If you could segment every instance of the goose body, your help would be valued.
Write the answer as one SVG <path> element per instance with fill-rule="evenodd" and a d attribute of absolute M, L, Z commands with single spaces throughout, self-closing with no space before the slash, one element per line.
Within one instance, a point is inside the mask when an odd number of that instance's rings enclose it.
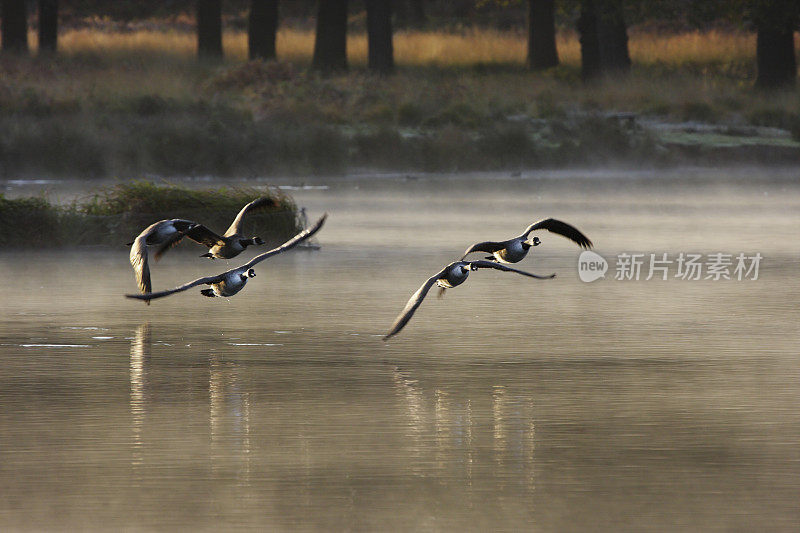
<path fill-rule="evenodd" d="M 259 237 L 246 238 L 241 234 L 243 217 L 249 212 L 270 205 L 274 205 L 274 200 L 266 197 L 262 197 L 249 203 L 242 208 L 230 226 L 222 236 L 217 234 L 203 225 L 198 225 L 186 234 L 187 237 L 208 247 L 209 251 L 201 256 L 213 259 L 230 259 L 238 255 L 251 245 L 261 245 L 265 242 Z"/>
<path fill-rule="evenodd" d="M 277 254 L 284 252 L 296 246 L 309 238 L 321 229 L 327 217 L 326 213 L 312 226 L 301 232 L 283 244 L 257 256 L 247 263 L 241 266 L 227 271 L 215 276 L 203 277 L 172 289 L 153 293 L 148 291 L 144 294 L 127 294 L 126 297 L 148 301 L 184 291 L 199 285 L 208 285 L 211 287 L 200 291 L 202 295 L 212 297 L 226 297 L 235 295 L 243 289 L 249 278 L 255 277 L 256 273 L 253 267 L 262 261 Z"/>
<path fill-rule="evenodd" d="M 453 262 L 440 273 L 440 277 L 436 278 L 436 283 L 440 288 L 445 289 L 452 288 L 465 282 L 467 279 L 471 270 L 466 262 Z"/>
<path fill-rule="evenodd" d="M 505 247 L 492 253 L 492 257 L 499 262 L 509 264 L 518 262 L 525 258 L 531 246 L 536 246 L 539 244 L 538 239 L 530 245 L 527 245 L 524 240 L 518 238 L 507 242 Z"/>
<path fill-rule="evenodd" d="M 461 259 L 464 260 L 470 253 L 479 252 L 484 252 L 492 254 L 487 259 L 507 264 L 516 263 L 525 258 L 532 247 L 538 246 L 541 242 L 538 237 L 529 238 L 530 233 L 537 230 L 546 230 L 563 236 L 571 240 L 583 248 L 592 248 L 592 243 L 585 235 L 572 225 L 552 218 L 547 218 L 531 224 L 522 235 L 505 241 L 487 241 L 474 244 L 467 249 Z"/>
<path fill-rule="evenodd" d="M 387 340 L 398 333 L 407 324 L 430 290 L 435 284 L 443 290 L 463 284 L 468 278 L 470 271 L 487 268 L 508 272 L 512 272 L 536 279 L 549 279 L 555 277 L 555 273 L 548 276 L 540 276 L 516 269 L 497 262 L 484 260 L 472 261 L 461 261 L 452 262 L 436 274 L 430 277 L 411 297 L 404 308 L 398 316 L 389 331 L 382 339 Z"/>
<path fill-rule="evenodd" d="M 217 282 L 211 284 L 211 288 L 201 290 L 201 294 L 210 297 L 229 297 L 234 295 L 241 291 L 247 283 L 248 279 L 256 275 L 255 270 L 251 268 L 247 269 L 242 267 L 222 274 L 222 279 Z"/>

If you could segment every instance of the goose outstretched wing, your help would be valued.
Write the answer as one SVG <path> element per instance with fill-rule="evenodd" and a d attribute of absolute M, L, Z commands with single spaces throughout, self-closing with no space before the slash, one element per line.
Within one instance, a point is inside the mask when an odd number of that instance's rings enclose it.
<path fill-rule="evenodd" d="M 148 255 L 146 241 L 148 234 L 145 230 L 133 242 L 130 250 L 129 259 L 135 274 L 137 285 L 142 293 L 149 293 L 151 290 L 151 280 L 148 261 Z"/>
<path fill-rule="evenodd" d="M 269 206 L 274 206 L 276 201 L 271 198 L 266 197 L 262 197 L 252 201 L 243 207 L 223 236 L 228 237 L 236 234 L 240 234 L 243 217 L 248 212 Z"/>
<path fill-rule="evenodd" d="M 563 236 L 573 241 L 583 248 L 590 248 L 594 245 L 585 235 L 572 225 L 556 219 L 551 218 L 547 218 L 534 223 L 529 226 L 521 236 L 521 238 L 527 238 L 532 231 L 543 229 Z"/>
<path fill-rule="evenodd" d="M 500 250 L 504 249 L 508 245 L 508 241 L 497 242 L 491 241 L 487 241 L 474 244 L 467 249 L 462 256 L 460 260 L 464 260 L 465 257 L 471 253 L 476 252 L 480 252 L 493 253 Z"/>
<path fill-rule="evenodd" d="M 223 273 L 215 276 L 204 277 L 171 289 L 153 293 L 137 294 L 126 294 L 125 297 L 130 298 L 144 300 L 148 302 L 151 300 L 167 296 L 179 292 L 187 290 L 198 285 L 218 283 L 223 280 L 230 271 L 227 271 Z"/>
<path fill-rule="evenodd" d="M 555 277 L 556 273 L 546 276 L 542 276 L 534 274 L 521 270 L 513 268 L 501 263 L 494 262 L 494 261 L 479 260 L 468 262 L 474 267 L 478 269 L 485 268 L 490 268 L 502 271 L 518 273 L 519 274 L 537 279 L 551 279 Z"/>
<path fill-rule="evenodd" d="M 273 249 L 256 256 L 249 262 L 238 268 L 247 269 L 251 268 L 260 262 L 270 257 L 288 250 L 298 245 L 312 236 L 321 229 L 325 222 L 327 217 L 327 212 L 315 222 L 315 224 L 301 232 L 281 245 Z"/>
<path fill-rule="evenodd" d="M 417 309 L 421 304 L 427 294 L 439 278 L 443 276 L 450 265 L 441 271 L 428 279 L 410 298 L 404 308 L 395 320 L 387 334 L 383 338 L 384 341 L 399 333 L 410 320 Z"/>
<path fill-rule="evenodd" d="M 224 245 L 225 241 L 223 238 L 208 228 L 201 224 L 198 224 L 186 232 L 186 236 L 192 240 L 209 248 L 219 245 Z"/>
<path fill-rule="evenodd" d="M 173 234 L 162 243 L 158 247 L 154 254 L 153 254 L 156 261 L 160 260 L 161 256 L 169 250 L 174 247 L 178 245 L 186 235 L 183 231 L 179 231 Z"/>

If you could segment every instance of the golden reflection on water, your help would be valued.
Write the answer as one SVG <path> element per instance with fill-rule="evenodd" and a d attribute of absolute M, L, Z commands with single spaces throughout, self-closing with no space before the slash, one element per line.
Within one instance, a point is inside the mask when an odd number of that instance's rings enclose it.
<path fill-rule="evenodd" d="M 494 486 L 503 490 L 510 484 L 519 486 L 521 497 L 532 498 L 535 487 L 535 458 L 536 436 L 533 401 L 529 395 L 509 391 L 506 385 L 499 384 L 473 391 L 446 390 L 441 388 L 434 388 L 426 392 L 421 380 L 415 379 L 413 373 L 393 367 L 391 377 L 407 418 L 409 442 L 405 444 L 414 460 L 411 471 L 418 475 L 430 475 L 425 469 L 418 466 L 425 463 L 425 457 L 432 457 L 440 479 L 458 479 L 468 488 L 470 501 L 479 500 L 481 492 L 486 489 L 486 472 L 491 467 Z M 482 479 L 473 480 L 477 471 Z M 517 477 L 522 483 L 514 482 Z M 479 415 L 475 415 L 476 405 Z"/>
<path fill-rule="evenodd" d="M 250 392 L 244 391 L 240 381 L 239 370 L 235 363 L 223 361 L 219 354 L 212 353 L 209 357 L 209 378 L 208 382 L 209 402 L 209 425 L 211 450 L 210 459 L 212 472 L 217 475 L 229 469 L 228 461 L 232 460 L 235 465 L 237 479 L 240 486 L 246 486 L 250 483 L 251 467 L 251 419 Z"/>
<path fill-rule="evenodd" d="M 145 322 L 137 327 L 131 340 L 130 353 L 130 368 L 129 372 L 130 382 L 130 398 L 129 402 L 131 418 L 132 440 L 132 451 L 131 464 L 135 469 L 143 463 L 143 438 L 142 434 L 146 413 L 145 397 L 146 379 L 146 366 L 150 357 L 152 340 L 150 322 Z"/>

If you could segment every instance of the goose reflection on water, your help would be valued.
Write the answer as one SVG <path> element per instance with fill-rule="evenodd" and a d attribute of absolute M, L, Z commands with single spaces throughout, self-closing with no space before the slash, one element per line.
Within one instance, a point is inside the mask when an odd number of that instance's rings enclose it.
<path fill-rule="evenodd" d="M 130 355 L 130 368 L 129 372 L 130 384 L 130 398 L 129 403 L 131 416 L 132 438 L 132 454 L 131 463 L 134 467 L 139 466 L 144 462 L 142 453 L 143 443 L 142 433 L 146 412 L 145 407 L 146 368 L 150 357 L 152 342 L 150 322 L 145 322 L 137 327 L 131 340 Z"/>
<path fill-rule="evenodd" d="M 225 471 L 229 468 L 223 462 L 232 458 L 240 463 L 236 465 L 240 485 L 247 485 L 250 479 L 252 443 L 251 438 L 251 414 L 250 393 L 242 390 L 238 368 L 235 363 L 226 362 L 217 354 L 211 354 L 209 361 L 209 426 L 211 441 L 211 459 L 212 471 Z"/>
<path fill-rule="evenodd" d="M 409 371 L 395 366 L 391 371 L 393 384 L 406 415 L 413 472 L 425 472 L 432 459 L 441 480 L 465 478 L 469 486 L 481 479 L 485 482 L 485 471 L 492 468 L 494 481 L 502 489 L 516 479 L 518 488 L 532 496 L 535 488 L 535 442 L 536 436 L 534 403 L 531 396 L 506 385 L 502 380 L 488 387 L 483 384 L 477 388 L 463 385 L 437 384 L 431 381 L 429 385 Z M 476 487 L 473 496 L 480 498 L 485 488 Z"/>
<path fill-rule="evenodd" d="M 250 432 L 251 422 L 250 394 L 241 391 L 239 374 L 235 364 L 223 361 L 217 354 L 210 354 L 208 361 L 208 423 L 210 438 L 210 467 L 212 472 L 227 471 L 229 465 L 221 464 L 232 457 L 242 463 L 237 466 L 240 484 L 249 483 L 251 444 Z M 154 369 L 151 358 L 153 343 L 151 322 L 144 322 L 135 329 L 130 345 L 129 380 L 130 385 L 129 408 L 131 420 L 131 465 L 135 472 L 134 479 L 136 483 L 141 483 L 144 477 L 140 470 L 149 461 L 145 450 L 152 446 L 145 435 L 145 427 L 148 411 L 148 402 L 159 401 L 152 398 L 153 381 L 159 381 L 158 368 Z M 153 439 L 172 438 L 170 434 L 151 433 Z"/>

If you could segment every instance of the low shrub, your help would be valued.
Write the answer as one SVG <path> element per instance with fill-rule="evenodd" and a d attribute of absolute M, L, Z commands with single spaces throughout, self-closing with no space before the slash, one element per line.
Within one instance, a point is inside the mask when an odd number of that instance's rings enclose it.
<path fill-rule="evenodd" d="M 8 199 L 0 195 L 0 247 L 11 247 L 97 245 L 116 245 L 131 241 L 146 227 L 156 221 L 171 218 L 183 218 L 199 222 L 220 233 L 224 232 L 239 211 L 245 204 L 258 197 L 267 196 L 273 200 L 272 205 L 249 214 L 244 220 L 243 231 L 247 234 L 258 235 L 271 244 L 281 242 L 298 232 L 302 224 L 296 206 L 291 198 L 278 191 L 265 191 L 249 188 L 224 188 L 197 190 L 169 185 L 157 185 L 143 180 L 113 186 L 66 206 L 52 204 L 44 197 Z"/>

